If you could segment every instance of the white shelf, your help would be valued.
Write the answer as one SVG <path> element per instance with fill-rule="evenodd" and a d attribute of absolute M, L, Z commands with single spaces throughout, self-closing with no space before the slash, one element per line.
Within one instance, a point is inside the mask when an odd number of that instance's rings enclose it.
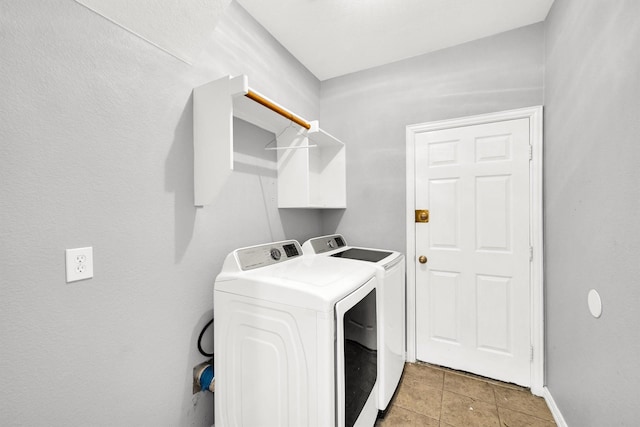
<path fill-rule="evenodd" d="M 317 121 L 308 121 L 295 114 L 291 113 L 310 125 L 308 130 L 244 95 L 250 92 L 258 93 L 249 88 L 247 76 L 242 75 L 232 78 L 228 76 L 195 88 L 193 93 L 194 117 L 194 193 L 196 206 L 204 206 L 212 203 L 233 170 L 233 120 L 234 116 L 274 133 L 277 137 L 278 159 L 278 206 L 282 208 L 346 208 L 346 164 L 344 144 L 336 138 L 320 129 Z M 259 94 L 270 103 L 287 112 L 290 111 Z"/>

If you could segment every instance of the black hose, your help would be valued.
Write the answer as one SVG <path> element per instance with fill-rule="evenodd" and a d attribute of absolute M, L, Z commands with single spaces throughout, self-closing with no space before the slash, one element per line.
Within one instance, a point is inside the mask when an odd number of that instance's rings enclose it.
<path fill-rule="evenodd" d="M 209 357 L 213 357 L 213 353 L 208 353 L 203 350 L 201 343 L 202 338 L 205 332 L 212 324 L 214 320 L 215 319 L 211 319 L 204 327 L 200 333 L 199 338 L 198 336 L 197 346 L 200 353 L 204 356 Z"/>

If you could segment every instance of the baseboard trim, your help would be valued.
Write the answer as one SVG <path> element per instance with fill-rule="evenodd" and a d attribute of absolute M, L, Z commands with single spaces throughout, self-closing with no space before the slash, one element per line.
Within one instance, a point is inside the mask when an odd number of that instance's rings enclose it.
<path fill-rule="evenodd" d="M 568 425 L 564 419 L 549 390 L 546 386 L 543 389 L 543 396 L 553 416 L 558 427 L 568 427 Z"/>

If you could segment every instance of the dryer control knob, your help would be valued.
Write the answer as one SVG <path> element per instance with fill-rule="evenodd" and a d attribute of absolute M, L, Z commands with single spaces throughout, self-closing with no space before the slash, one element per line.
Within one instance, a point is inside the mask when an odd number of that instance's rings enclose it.
<path fill-rule="evenodd" d="M 281 254 L 280 250 L 276 248 L 272 248 L 270 252 L 271 258 L 276 261 L 277 261 L 281 258 Z"/>

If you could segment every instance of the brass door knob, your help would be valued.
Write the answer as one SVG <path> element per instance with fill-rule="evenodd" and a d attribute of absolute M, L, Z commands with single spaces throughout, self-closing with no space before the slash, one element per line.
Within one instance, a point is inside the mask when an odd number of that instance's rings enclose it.
<path fill-rule="evenodd" d="M 425 212 L 421 212 L 419 215 L 419 219 L 423 221 L 427 220 L 428 217 L 426 213 Z"/>
<path fill-rule="evenodd" d="M 420 255 L 418 259 L 421 264 L 425 264 L 427 261 L 427 257 L 423 255 Z"/>

